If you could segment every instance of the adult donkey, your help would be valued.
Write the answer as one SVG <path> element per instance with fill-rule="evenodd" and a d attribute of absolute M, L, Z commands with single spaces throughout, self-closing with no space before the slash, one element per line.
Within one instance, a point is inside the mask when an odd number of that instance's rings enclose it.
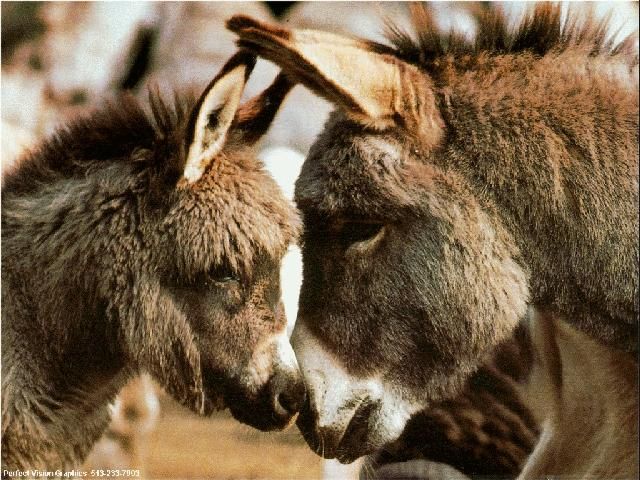
<path fill-rule="evenodd" d="M 108 424 L 108 404 L 128 378 L 141 369 L 149 371 L 173 397 L 197 413 L 206 414 L 227 405 L 237 419 L 264 430 L 285 427 L 303 402 L 304 386 L 286 332 L 279 283 L 279 261 L 300 227 L 295 211 L 253 155 L 251 145 L 264 133 L 276 112 L 270 105 L 279 103 L 291 85 L 281 77 L 261 95 L 238 109 L 243 88 L 256 59 L 246 51 L 233 55 L 197 101 L 176 101 L 173 108 L 151 95 L 151 116 L 130 96 L 70 124 L 29 154 L 5 177 L 2 193 L 2 469 L 64 470 L 78 465 Z"/>
<path fill-rule="evenodd" d="M 379 448 L 399 437 L 409 419 L 420 407 L 453 395 L 484 358 L 523 321 L 528 319 L 536 361 L 531 376 L 531 405 L 544 421 L 542 437 L 521 475 L 526 478 L 549 474 L 606 477 L 637 476 L 637 433 L 638 197 L 638 61 L 633 37 L 615 46 L 606 40 L 607 25 L 588 18 L 581 22 L 572 15 L 563 23 L 559 6 L 544 4 L 512 32 L 500 12 L 480 13 L 476 42 L 438 32 L 425 9 L 419 6 L 413 12 L 418 41 L 396 30 L 390 47 L 324 33 L 271 27 L 241 16 L 232 18 L 227 25 L 240 36 L 240 44 L 277 63 L 290 76 L 339 106 L 305 160 L 296 188 L 296 200 L 304 215 L 303 255 L 304 277 L 293 341 L 310 397 L 298 423 L 311 446 L 326 456 L 348 461 Z"/>

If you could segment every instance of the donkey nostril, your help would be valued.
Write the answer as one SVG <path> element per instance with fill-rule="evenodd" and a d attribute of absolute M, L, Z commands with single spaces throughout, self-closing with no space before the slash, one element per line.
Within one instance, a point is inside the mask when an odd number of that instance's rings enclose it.
<path fill-rule="evenodd" d="M 284 377 L 278 377 L 271 383 L 272 401 L 273 408 L 278 417 L 290 417 L 297 413 L 304 404 L 306 396 L 304 385 L 300 382 L 292 382 Z"/>
<path fill-rule="evenodd" d="M 125 407 L 124 412 L 124 417 L 129 421 L 133 421 L 131 422 L 138 420 L 141 415 L 141 413 L 137 407 L 128 405 L 130 406 Z"/>
<path fill-rule="evenodd" d="M 302 399 L 299 395 L 295 395 L 290 392 L 282 392 L 277 395 L 276 399 L 277 405 L 279 405 L 287 414 L 292 415 L 298 412 L 302 404 Z"/>

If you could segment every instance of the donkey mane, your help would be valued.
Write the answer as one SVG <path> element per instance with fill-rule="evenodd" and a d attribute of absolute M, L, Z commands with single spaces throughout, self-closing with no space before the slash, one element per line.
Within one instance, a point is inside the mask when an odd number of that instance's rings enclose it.
<path fill-rule="evenodd" d="M 83 177 L 105 162 L 133 162 L 139 170 L 148 167 L 163 169 L 163 173 L 175 172 L 175 179 L 178 179 L 185 154 L 183 146 L 184 132 L 189 114 L 195 103 L 194 95 L 175 95 L 172 103 L 162 98 L 157 90 L 149 89 L 149 112 L 131 93 L 125 93 L 99 107 L 92 112 L 79 117 L 59 128 L 33 151 L 26 153 L 18 163 L 4 175 L 3 194 L 20 195 L 36 192 L 41 186 L 65 179 Z M 152 155 L 148 154 L 152 148 L 161 154 Z"/>
<path fill-rule="evenodd" d="M 474 40 L 456 31 L 443 32 L 439 30 L 430 9 L 422 4 L 412 5 L 412 21 L 417 40 L 397 25 L 387 23 L 387 37 L 395 49 L 394 53 L 398 58 L 418 66 L 434 76 L 453 64 L 458 69 L 472 69 L 481 57 L 528 52 L 539 57 L 571 51 L 581 52 L 592 57 L 602 56 L 620 57 L 631 69 L 639 64 L 636 45 L 637 33 L 632 34 L 617 43 L 610 34 L 610 18 L 596 19 L 592 12 L 582 17 L 571 11 L 563 22 L 561 5 L 542 2 L 536 6 L 534 11 L 523 18 L 517 28 L 510 28 L 507 16 L 501 8 L 492 6 L 471 8 L 470 12 L 476 23 L 478 29 Z"/>

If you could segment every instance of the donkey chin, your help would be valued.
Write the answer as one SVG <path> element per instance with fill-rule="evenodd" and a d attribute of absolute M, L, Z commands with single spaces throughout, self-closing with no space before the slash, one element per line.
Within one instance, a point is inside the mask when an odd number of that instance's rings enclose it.
<path fill-rule="evenodd" d="M 306 391 L 303 379 L 294 353 L 288 340 L 287 333 L 283 331 L 269 337 L 259 344 L 245 361 L 233 363 L 227 362 L 225 366 L 221 356 L 216 362 L 189 361 L 186 357 L 165 357 L 165 363 L 172 363 L 174 367 L 172 376 L 165 373 L 167 381 L 162 383 L 164 389 L 183 405 L 198 414 L 208 416 L 217 411 L 228 408 L 236 420 L 263 431 L 281 430 L 292 424 L 305 401 Z M 194 379 L 196 384 L 188 385 L 185 379 Z"/>

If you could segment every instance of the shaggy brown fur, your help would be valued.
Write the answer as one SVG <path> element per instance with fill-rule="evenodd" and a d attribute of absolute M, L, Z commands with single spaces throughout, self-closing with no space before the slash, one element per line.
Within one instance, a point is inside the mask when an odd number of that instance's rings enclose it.
<path fill-rule="evenodd" d="M 472 45 L 434 30 L 427 12 L 416 12 L 417 44 L 396 33 L 396 51 L 320 32 L 287 30 L 235 16 L 229 23 L 243 45 L 281 66 L 284 72 L 339 106 L 310 152 L 296 186 L 296 200 L 305 217 L 304 278 L 299 307 L 297 354 L 320 344 L 353 379 L 375 379 L 404 409 L 396 418 L 405 418 L 417 404 L 429 404 L 453 396 L 486 355 L 512 333 L 529 311 L 541 310 L 634 364 L 638 348 L 638 59 L 630 53 L 631 39 L 616 47 L 605 40 L 606 25 L 570 17 L 566 27 L 560 25 L 560 7 L 544 3 L 515 33 L 507 32 L 503 18 L 495 13 L 483 18 L 477 42 Z M 350 425 L 314 425 L 313 402 L 300 420 L 312 447 L 347 461 L 379 447 L 398 436 L 396 420 L 377 415 L 387 411 L 376 397 L 369 406 L 361 401 Z M 604 450 L 629 451 L 628 437 L 618 438 L 605 428 L 594 434 Z M 637 451 L 609 474 L 637 474 Z M 619 395 L 605 397 L 604 411 L 618 412 Z M 561 378 L 570 374 L 558 366 L 548 372 Z M 597 448 L 582 452 L 594 455 Z"/>
<path fill-rule="evenodd" d="M 176 100 L 174 108 L 152 95 L 149 114 L 128 96 L 66 126 L 31 152 L 4 178 L 2 198 L 2 467 L 8 469 L 42 468 L 48 470 L 75 467 L 108 424 L 107 405 L 129 377 L 140 369 L 149 371 L 166 390 L 185 405 L 202 415 L 227 404 L 237 418 L 261 429 L 280 428 L 289 421 L 305 393 L 298 372 L 281 370 L 267 341 L 286 327 L 279 285 L 279 261 L 299 229 L 296 213 L 254 156 L 250 144 L 261 135 L 253 130 L 247 142 L 239 126 L 218 126 L 218 111 L 236 111 L 243 86 L 256 58 L 242 52 L 231 59 L 197 102 Z M 195 120 L 206 113 L 206 129 L 227 139 L 212 155 L 212 164 L 195 184 L 181 178 L 187 156 L 196 146 Z M 263 134 L 274 115 L 256 108 L 270 101 L 266 98 L 252 100 L 247 111 L 241 107 L 238 116 L 245 123 L 257 118 Z M 264 94 L 281 98 L 290 87 L 281 83 Z M 202 112 L 210 95 L 222 102 L 218 109 Z"/>

